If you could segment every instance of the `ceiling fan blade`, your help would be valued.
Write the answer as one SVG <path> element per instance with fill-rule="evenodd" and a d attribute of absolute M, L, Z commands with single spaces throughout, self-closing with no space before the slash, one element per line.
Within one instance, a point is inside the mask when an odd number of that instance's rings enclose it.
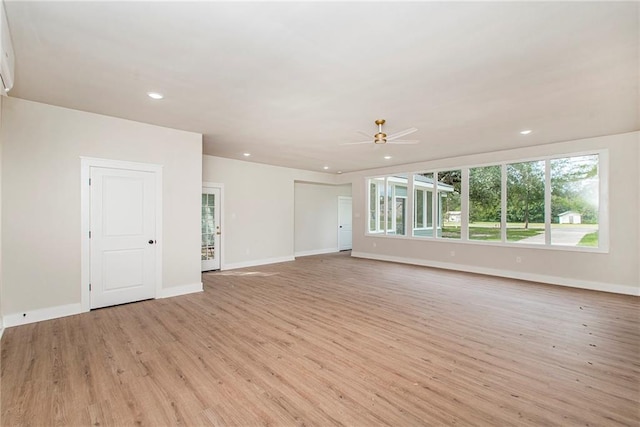
<path fill-rule="evenodd" d="M 410 128 L 405 130 L 404 130 L 387 136 L 387 141 L 391 141 L 410 134 L 415 132 L 419 129 L 415 128 Z"/>
<path fill-rule="evenodd" d="M 365 137 L 366 138 L 373 139 L 373 136 L 367 133 L 368 132 L 360 131 L 356 131 L 356 133 L 360 135 Z"/>
<path fill-rule="evenodd" d="M 343 143 L 339 145 L 352 145 L 367 144 L 371 144 L 374 142 L 371 140 L 366 140 L 368 141 L 355 142 L 347 143 Z"/>
<path fill-rule="evenodd" d="M 392 140 L 394 141 L 389 141 L 386 143 L 391 144 L 396 144 L 400 145 L 404 144 L 405 145 L 417 144 L 421 141 L 417 140 Z"/>

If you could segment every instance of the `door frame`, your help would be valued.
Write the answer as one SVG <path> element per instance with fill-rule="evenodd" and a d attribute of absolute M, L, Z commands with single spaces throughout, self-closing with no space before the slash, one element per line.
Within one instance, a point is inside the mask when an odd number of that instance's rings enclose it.
<path fill-rule="evenodd" d="M 341 219 L 340 210 L 340 200 L 350 200 L 352 203 L 352 208 L 353 210 L 353 198 L 352 196 L 338 196 L 338 205 L 337 220 L 338 224 L 337 237 L 337 250 L 338 252 L 342 251 L 341 247 L 340 226 L 340 217 Z M 352 211 L 351 218 L 352 228 L 351 226 L 352 242 L 351 246 L 353 247 L 353 211 Z M 343 249 L 346 250 L 353 250 L 352 249 Z"/>
<path fill-rule="evenodd" d="M 157 240 L 155 254 L 155 299 L 161 294 L 162 286 L 162 250 L 163 246 L 162 221 L 163 165 L 97 158 L 81 156 L 80 191 L 81 223 L 81 278 L 80 282 L 81 298 L 81 312 L 89 312 L 91 307 L 89 286 L 91 275 L 90 238 L 89 239 L 91 203 L 90 180 L 92 167 L 129 170 L 154 173 L 156 182 L 156 204 L 155 208 L 156 218 L 156 226 L 155 235 Z"/>
<path fill-rule="evenodd" d="M 225 196 L 224 187 L 224 183 L 208 182 L 202 182 L 202 187 L 207 188 L 212 188 L 219 189 L 220 193 L 219 205 L 218 209 L 220 213 L 220 248 L 218 248 L 219 252 L 220 260 L 220 271 L 225 270 L 224 257 L 225 239 L 226 231 L 225 233 L 224 205 L 225 207 L 224 200 Z"/>

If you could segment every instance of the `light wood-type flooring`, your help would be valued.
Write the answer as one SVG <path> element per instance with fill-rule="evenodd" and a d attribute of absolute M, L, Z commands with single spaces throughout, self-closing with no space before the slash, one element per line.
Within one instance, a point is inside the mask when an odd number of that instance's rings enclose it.
<path fill-rule="evenodd" d="M 539 425 L 640 426 L 640 298 L 630 297 L 456 272 L 352 258 L 346 253 L 301 258 L 292 262 L 203 275 L 205 292 L 97 310 L 80 315 L 7 329 L 1 341 L 1 425 L 67 425 L 310 426 Z"/>

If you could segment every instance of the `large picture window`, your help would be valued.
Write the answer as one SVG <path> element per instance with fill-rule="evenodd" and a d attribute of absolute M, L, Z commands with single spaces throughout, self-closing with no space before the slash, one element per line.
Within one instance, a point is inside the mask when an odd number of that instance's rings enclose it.
<path fill-rule="evenodd" d="M 589 155 L 555 159 L 550 160 L 551 178 L 551 245 L 598 247 L 599 229 L 599 182 L 598 155 Z"/>
<path fill-rule="evenodd" d="M 385 188 L 384 190 L 385 182 L 384 176 L 379 178 L 373 178 L 369 180 L 369 233 L 379 233 L 385 231 Z"/>
<path fill-rule="evenodd" d="M 368 183 L 369 216 L 368 221 L 368 231 L 371 233 L 377 233 L 393 235 L 405 235 L 409 218 L 407 211 L 408 189 L 408 180 L 407 175 L 400 174 L 394 176 L 371 178 Z"/>
<path fill-rule="evenodd" d="M 432 239 L 453 239 L 461 241 L 525 245 L 604 249 L 602 215 L 607 212 L 602 204 L 602 174 L 601 153 L 590 153 L 453 169 L 427 171 L 411 174 L 395 174 L 383 177 L 370 178 L 367 183 L 369 212 L 368 233 Z"/>
<path fill-rule="evenodd" d="M 501 168 L 498 164 L 493 166 L 470 168 L 469 173 L 469 225 L 468 230 L 469 240 L 501 241 L 501 172 Z"/>
<path fill-rule="evenodd" d="M 532 244 L 545 244 L 545 161 L 533 161 L 531 162 L 507 164 L 507 214 L 506 235 L 508 242 L 514 242 Z"/>
<path fill-rule="evenodd" d="M 437 173 L 438 203 L 438 227 L 441 231 L 441 238 L 457 239 L 461 239 L 461 225 L 462 221 L 461 200 L 461 192 L 462 174 L 461 170 L 442 171 Z"/>
<path fill-rule="evenodd" d="M 413 236 L 418 237 L 434 237 L 434 226 L 433 209 L 435 184 L 434 182 L 433 173 L 413 174 L 414 196 L 414 217 Z"/>

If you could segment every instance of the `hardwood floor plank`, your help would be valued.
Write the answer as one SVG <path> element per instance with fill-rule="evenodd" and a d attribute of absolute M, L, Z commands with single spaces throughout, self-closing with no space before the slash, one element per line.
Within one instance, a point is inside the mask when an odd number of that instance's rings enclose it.
<path fill-rule="evenodd" d="M 0 425 L 144 425 L 279 426 L 302 425 L 402 426 L 435 425 L 640 425 L 640 304 L 637 298 L 429 268 L 350 258 L 346 253 L 305 257 L 292 262 L 203 275 L 205 292 L 167 299 L 154 300 L 93 311 L 85 314 L 7 329 L 1 341 Z"/>

